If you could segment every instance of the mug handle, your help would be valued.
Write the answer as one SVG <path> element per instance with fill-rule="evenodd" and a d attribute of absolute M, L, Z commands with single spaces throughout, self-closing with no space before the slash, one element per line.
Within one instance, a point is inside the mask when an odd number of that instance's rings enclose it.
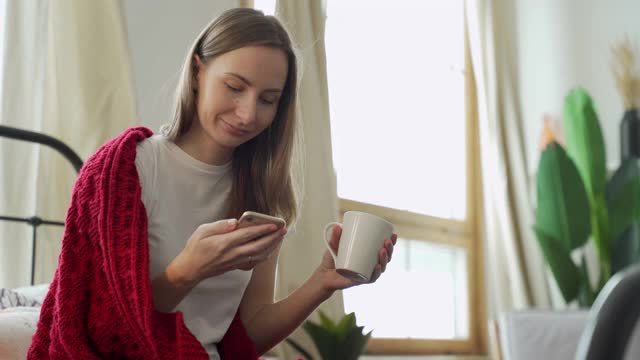
<path fill-rule="evenodd" d="M 342 224 L 338 222 L 331 222 L 326 225 L 324 229 L 323 236 L 324 241 L 326 246 L 333 258 L 336 265 L 337 267 L 337 254 L 335 253 L 334 252 L 329 243 L 329 239 L 327 235 L 328 230 L 333 229 L 333 226 L 338 225 L 342 226 Z"/>

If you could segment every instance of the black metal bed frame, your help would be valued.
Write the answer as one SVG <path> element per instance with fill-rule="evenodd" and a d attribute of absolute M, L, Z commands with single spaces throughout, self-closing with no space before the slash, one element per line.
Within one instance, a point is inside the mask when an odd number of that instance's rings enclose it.
<path fill-rule="evenodd" d="M 7 126 L 0 125 L 0 137 L 5 137 L 11 139 L 18 140 L 46 145 L 54 149 L 66 158 L 73 166 L 78 174 L 83 164 L 81 158 L 67 145 L 61 141 L 53 137 L 43 134 L 31 131 L 19 129 Z M 64 226 L 64 222 L 48 220 L 43 219 L 36 215 L 27 218 L 12 216 L 0 216 L 0 220 L 25 223 L 32 226 L 32 248 L 31 271 L 31 285 L 35 285 L 34 284 L 36 249 L 37 229 L 41 225 Z"/>

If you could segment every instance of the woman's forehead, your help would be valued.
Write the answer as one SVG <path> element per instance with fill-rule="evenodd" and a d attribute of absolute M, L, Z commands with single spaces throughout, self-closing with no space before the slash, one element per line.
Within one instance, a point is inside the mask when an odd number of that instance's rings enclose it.
<path fill-rule="evenodd" d="M 287 77 L 288 63 L 286 55 L 283 50 L 268 47 L 258 46 L 250 46 L 237 49 L 221 55 L 212 61 L 212 66 L 214 71 L 230 75 L 234 75 L 253 86 L 263 88 L 268 88 L 283 89 Z"/>

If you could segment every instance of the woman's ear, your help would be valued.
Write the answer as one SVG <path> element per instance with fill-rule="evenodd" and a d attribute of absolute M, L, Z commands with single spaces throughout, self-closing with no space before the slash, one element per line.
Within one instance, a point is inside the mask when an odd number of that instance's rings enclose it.
<path fill-rule="evenodd" d="M 195 76 L 199 76 L 200 73 L 205 70 L 205 65 L 202 61 L 199 55 L 195 54 L 197 55 L 194 55 L 194 59 L 193 63 L 194 69 L 194 73 L 197 75 Z"/>
<path fill-rule="evenodd" d="M 204 65 L 201 60 L 198 54 L 194 55 L 193 68 L 193 83 L 192 87 L 194 92 L 197 92 L 198 88 L 198 83 L 200 74 L 204 67 Z"/>
<path fill-rule="evenodd" d="M 194 57 L 195 62 L 194 64 L 197 70 L 198 70 L 202 69 L 204 65 L 201 60 L 199 56 L 200 55 L 195 54 Z"/>

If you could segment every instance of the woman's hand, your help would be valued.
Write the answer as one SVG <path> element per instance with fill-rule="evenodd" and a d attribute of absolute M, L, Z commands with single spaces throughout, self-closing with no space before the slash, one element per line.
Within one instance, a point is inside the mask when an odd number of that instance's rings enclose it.
<path fill-rule="evenodd" d="M 282 240 L 287 232 L 286 228 L 277 231 L 276 226 L 270 224 L 237 229 L 237 220 L 229 219 L 201 225 L 191 236 L 182 252 L 175 258 L 169 266 L 178 273 L 188 282 L 195 284 L 207 278 L 225 273 L 234 269 L 249 270 L 269 257 Z"/>
<path fill-rule="evenodd" d="M 321 275 L 322 286 L 324 290 L 331 293 L 336 290 L 341 290 L 361 284 L 357 282 L 344 277 L 335 271 L 335 263 L 331 253 L 327 250 L 323 257 L 322 262 L 317 271 Z M 375 282 L 386 269 L 387 265 L 390 261 L 393 253 L 393 248 L 397 241 L 397 234 L 392 234 L 391 239 L 385 239 L 383 247 L 378 252 L 378 263 L 375 267 L 372 275 L 370 283 Z M 341 226 L 335 225 L 332 230 L 329 244 L 336 254 L 338 253 L 339 243 L 342 230 Z"/>

